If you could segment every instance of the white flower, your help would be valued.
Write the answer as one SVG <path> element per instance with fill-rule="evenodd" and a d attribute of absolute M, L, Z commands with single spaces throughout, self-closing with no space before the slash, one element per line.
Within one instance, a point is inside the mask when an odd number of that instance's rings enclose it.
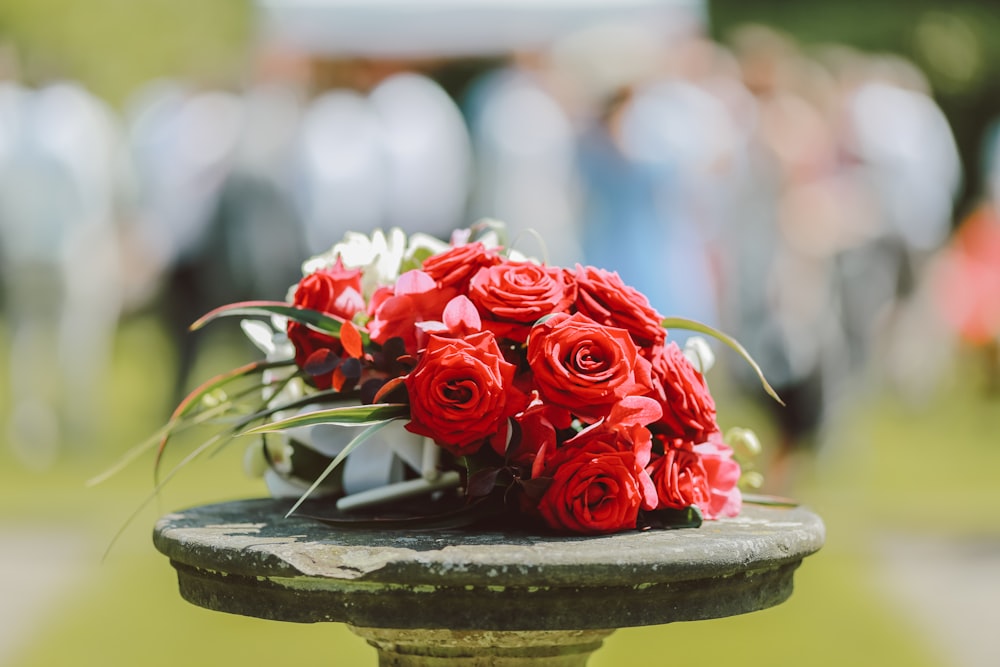
<path fill-rule="evenodd" d="M 411 268 L 415 268 L 427 257 L 448 248 L 448 244 L 430 235 L 418 233 L 408 238 L 401 228 L 392 228 L 387 233 L 378 228 L 369 236 L 356 232 L 347 232 L 342 241 L 334 245 L 329 251 L 311 258 L 302 264 L 303 275 L 307 275 L 317 270 L 334 266 L 338 258 L 346 268 L 362 268 L 362 293 L 365 299 L 369 299 L 379 287 L 393 285 L 402 272 Z"/>
<path fill-rule="evenodd" d="M 266 472 L 273 467 L 277 471 L 286 474 L 290 473 L 292 469 L 292 456 L 295 449 L 283 438 L 269 438 L 263 442 L 259 440 L 252 443 L 244 452 L 243 465 L 245 474 L 251 478 L 263 477 Z"/>
<path fill-rule="evenodd" d="M 715 356 L 711 348 L 705 339 L 699 336 L 691 336 L 686 340 L 683 351 L 684 355 L 699 372 L 703 375 L 707 373 L 714 365 L 715 361 Z"/>

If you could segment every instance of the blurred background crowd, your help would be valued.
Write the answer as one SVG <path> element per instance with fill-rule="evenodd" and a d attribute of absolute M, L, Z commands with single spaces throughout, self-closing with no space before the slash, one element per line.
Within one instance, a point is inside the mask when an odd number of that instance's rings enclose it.
<path fill-rule="evenodd" d="M 120 319 L 155 309 L 180 350 L 174 396 L 186 389 L 196 350 L 186 325 L 214 306 L 241 299 L 281 299 L 298 277 L 302 259 L 331 247 L 346 232 L 395 227 L 439 235 L 485 216 L 505 221 L 514 243 L 554 264 L 588 263 L 617 271 L 665 314 L 692 318 L 730 331 L 754 354 L 789 405 L 774 411 L 780 434 L 777 453 L 816 445 L 845 388 L 874 374 L 918 401 L 935 381 L 958 334 L 995 348 L 1000 325 L 994 199 L 998 182 L 995 137 L 984 131 L 976 171 L 970 173 L 926 73 L 908 57 L 835 43 L 806 45 L 780 29 L 743 23 L 714 38 L 706 6 L 687 2 L 642 3 L 569 28 L 544 26 L 534 39 L 469 38 L 462 23 L 422 39 L 392 37 L 398 26 L 351 31 L 351 4 L 334 3 L 304 31 L 297 3 L 269 2 L 258 6 L 259 34 L 245 50 L 238 76 L 179 75 L 149 79 L 111 101 L 63 66 L 22 54 L 16 39 L 7 39 L 0 58 L 0 237 L 4 321 L 10 333 L 8 438 L 23 463 L 43 467 L 54 461 L 62 433 L 80 441 L 96 411 L 90 386 L 105 372 Z M 953 248 L 952 237 L 972 192 L 977 200 L 976 241 Z M 733 379 L 751 386 L 754 378 L 736 367 Z"/>
<path fill-rule="evenodd" d="M 820 3 L 665 0 L 541 4 L 547 11 L 482 3 L 259 0 L 146 2 L 141 10 L 108 0 L 86 3 L 28 0 L 0 5 L 0 323 L 7 346 L 0 411 L 5 467 L 40 472 L 97 450 L 106 457 L 131 443 L 93 443 L 109 414 L 105 387 L 123 325 L 152 317 L 171 345 L 167 376 L 137 375 L 136 382 L 169 386 L 158 394 L 166 411 L 191 384 L 200 342 L 186 327 L 209 308 L 240 299 L 284 299 L 306 256 L 326 250 L 346 232 L 395 227 L 441 236 L 485 216 L 506 222 L 514 246 L 556 265 L 586 263 L 617 271 L 665 315 L 697 319 L 734 335 L 756 358 L 787 406 L 768 400 L 747 367 L 723 355 L 724 383 L 763 412 L 771 423 L 765 491 L 793 493 L 797 455 L 821 456 L 850 412 L 885 391 L 917 409 L 930 408 L 960 353 L 972 350 L 975 391 L 1000 391 L 1000 135 L 993 124 L 1000 111 L 991 29 L 1000 25 L 988 3 L 964 2 L 945 10 L 930 3 Z"/>

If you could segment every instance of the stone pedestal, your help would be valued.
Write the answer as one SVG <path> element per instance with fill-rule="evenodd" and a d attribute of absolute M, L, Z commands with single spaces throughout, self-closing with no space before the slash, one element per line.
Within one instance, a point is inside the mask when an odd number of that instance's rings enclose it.
<path fill-rule="evenodd" d="M 760 610 L 783 602 L 792 593 L 793 573 L 804 557 L 821 548 L 825 530 L 819 517 L 805 509 L 746 506 L 740 517 L 709 522 L 696 529 L 636 531 L 601 537 L 562 537 L 523 533 L 462 530 L 416 532 L 335 529 L 307 518 L 283 518 L 290 502 L 264 499 L 202 506 L 163 517 L 156 525 L 153 542 L 177 570 L 181 595 L 194 604 L 214 610 L 268 619 L 298 622 L 344 622 L 378 649 L 380 665 L 419 666 L 581 666 L 615 628 L 715 618 Z"/>

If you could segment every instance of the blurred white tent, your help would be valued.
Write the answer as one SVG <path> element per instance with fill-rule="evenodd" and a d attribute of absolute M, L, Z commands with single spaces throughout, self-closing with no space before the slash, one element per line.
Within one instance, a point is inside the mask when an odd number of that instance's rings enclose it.
<path fill-rule="evenodd" d="M 568 35 L 613 22 L 641 23 L 665 37 L 698 29 L 707 24 L 707 0 L 257 0 L 260 37 L 267 43 L 324 56 L 405 58 L 493 56 L 516 51 L 543 48 Z"/>

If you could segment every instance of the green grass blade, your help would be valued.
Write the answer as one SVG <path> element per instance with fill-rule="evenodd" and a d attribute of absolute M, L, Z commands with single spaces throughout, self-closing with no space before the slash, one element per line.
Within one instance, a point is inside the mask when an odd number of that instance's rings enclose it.
<path fill-rule="evenodd" d="M 154 465 L 154 471 L 158 471 L 162 458 L 170 437 L 178 426 L 184 422 L 184 418 L 210 393 L 225 386 L 230 383 L 240 380 L 252 374 L 270 369 L 289 366 L 292 362 L 285 361 L 275 362 L 262 360 L 243 365 L 212 377 L 207 380 L 190 392 L 175 409 L 168 422 L 157 449 Z M 266 384 L 260 383 L 252 389 L 264 390 Z"/>
<path fill-rule="evenodd" d="M 776 507 L 797 507 L 801 504 L 793 499 L 785 497 L 772 495 L 753 494 L 743 493 L 741 498 L 745 504 L 751 504 Z"/>
<path fill-rule="evenodd" d="M 222 433 L 217 433 L 201 444 L 191 452 L 155 484 L 154 488 L 140 503 L 126 519 L 112 538 L 102 557 L 102 562 L 106 559 L 112 549 L 126 529 L 151 502 L 158 497 L 165 485 L 185 467 L 207 451 L 223 437 Z"/>
<path fill-rule="evenodd" d="M 144 440 L 130 448 L 113 465 L 86 481 L 85 486 L 89 488 L 101 484 L 121 472 L 142 455 L 156 447 L 162 441 L 165 436 L 178 434 L 194 427 L 210 423 L 217 415 L 225 413 L 233 404 L 230 400 L 205 410 L 192 417 L 180 420 L 173 424 L 165 424 Z M 154 471 L 154 483 L 156 483 L 156 476 Z"/>
<path fill-rule="evenodd" d="M 133 446 L 115 463 L 109 468 L 85 481 L 85 486 L 89 488 L 100 484 L 122 471 L 143 454 L 157 446 L 162 439 L 168 432 L 169 426 L 164 425 L 145 440 Z"/>
<path fill-rule="evenodd" d="M 666 329 L 676 328 L 694 331 L 711 336 L 719 340 L 734 350 L 750 365 L 757 375 L 766 393 L 781 405 L 786 405 L 766 379 L 760 367 L 752 357 L 738 341 L 730 336 L 710 326 L 697 321 L 678 317 L 668 317 L 663 320 L 661 324 Z"/>
<path fill-rule="evenodd" d="M 409 405 L 392 403 L 341 407 L 315 411 L 277 421 L 264 424 L 242 432 L 241 435 L 253 435 L 284 430 L 297 427 L 321 424 L 329 424 L 345 426 L 354 426 L 375 423 L 393 419 L 405 418 L 409 416 Z"/>

